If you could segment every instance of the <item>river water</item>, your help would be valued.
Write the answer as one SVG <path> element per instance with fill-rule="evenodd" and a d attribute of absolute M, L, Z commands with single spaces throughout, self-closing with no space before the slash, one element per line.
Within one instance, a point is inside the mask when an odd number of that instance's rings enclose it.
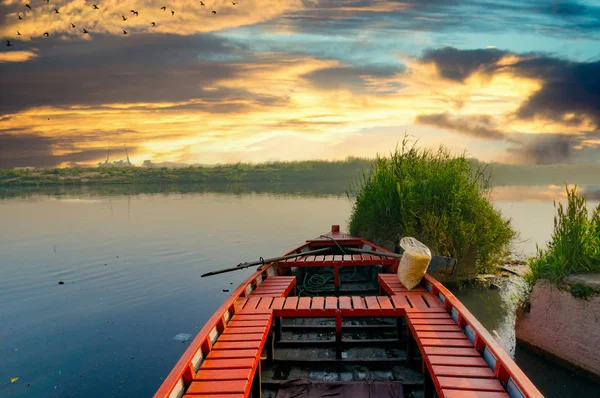
<path fill-rule="evenodd" d="M 352 205 L 345 195 L 277 190 L 273 192 L 251 192 L 237 188 L 199 189 L 154 189 L 125 187 L 110 191 L 100 190 L 0 191 L 0 397 L 150 397 L 190 342 L 174 339 L 180 333 L 195 335 L 228 294 L 224 289 L 232 289 L 252 272 L 247 270 L 200 279 L 202 273 L 242 262 L 280 254 L 307 239 L 328 231 L 332 224 L 347 225 Z M 488 329 L 497 331 L 518 363 L 546 396 L 553 397 L 593 397 L 600 386 L 571 371 L 515 346 L 510 283 L 507 288 L 498 290 L 461 289 L 454 292 Z M 543 243 L 550 235 L 554 211 L 552 200 L 564 198 L 564 188 L 551 187 L 502 187 L 495 190 L 493 199 L 505 215 L 512 218 L 521 235 L 514 250 L 522 255 L 533 254 L 536 242 Z"/>

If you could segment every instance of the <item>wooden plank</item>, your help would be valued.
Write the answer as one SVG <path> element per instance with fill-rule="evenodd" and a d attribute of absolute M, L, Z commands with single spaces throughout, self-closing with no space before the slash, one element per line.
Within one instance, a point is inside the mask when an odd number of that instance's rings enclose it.
<path fill-rule="evenodd" d="M 339 303 L 340 309 L 344 309 L 351 310 L 352 308 L 352 302 L 350 297 L 344 296 L 343 297 L 339 297 Z"/>
<path fill-rule="evenodd" d="M 461 331 L 457 332 L 448 332 L 428 331 L 420 331 L 416 333 L 419 338 L 430 338 L 451 339 L 463 339 L 467 336 Z"/>
<path fill-rule="evenodd" d="M 233 316 L 230 321 L 236 321 L 240 322 L 251 321 L 255 321 L 259 320 L 268 321 L 272 315 L 268 314 L 264 314 L 258 313 L 259 314 L 242 313 L 238 313 Z"/>
<path fill-rule="evenodd" d="M 493 392 L 475 391 L 455 390 L 445 389 L 441 391 L 444 398 L 510 398 L 506 392 Z"/>
<path fill-rule="evenodd" d="M 212 369 L 216 370 L 227 369 L 232 369 L 241 368 L 254 367 L 256 358 L 241 358 L 239 359 L 213 359 L 215 360 L 207 359 L 202 362 L 200 370 Z"/>
<path fill-rule="evenodd" d="M 282 297 L 277 297 L 276 299 L 275 297 L 271 305 L 271 309 L 282 309 L 284 304 L 286 300 L 286 298 Z"/>
<path fill-rule="evenodd" d="M 463 339 L 452 339 L 430 338 L 423 338 L 419 339 L 422 346 L 430 346 L 453 347 L 473 347 L 473 345 L 466 337 Z"/>
<path fill-rule="evenodd" d="M 421 325 L 417 324 L 418 325 L 413 325 L 413 327 L 417 332 L 422 331 L 436 331 L 441 332 L 439 331 L 454 332 L 462 332 L 462 329 L 457 325 L 437 325 L 425 324 Z"/>
<path fill-rule="evenodd" d="M 257 308 L 269 309 L 273 300 L 273 298 L 271 297 L 263 297 L 260 302 Z"/>
<path fill-rule="evenodd" d="M 478 391 L 505 392 L 505 390 L 498 380 L 494 379 L 466 378 L 459 377 L 440 377 L 436 377 L 441 389 L 450 389 L 463 390 Z"/>
<path fill-rule="evenodd" d="M 261 340 L 241 341 L 220 341 L 220 338 L 213 347 L 213 350 L 228 350 L 251 349 L 259 349 L 261 345 Z"/>
<path fill-rule="evenodd" d="M 247 386 L 248 382 L 245 380 L 231 380 L 226 383 L 219 381 L 204 381 L 192 382 L 187 391 L 185 392 L 188 394 L 209 394 L 232 393 L 245 393 Z"/>
<path fill-rule="evenodd" d="M 429 356 L 432 355 L 448 356 L 465 357 L 477 357 L 481 358 L 481 354 L 474 348 L 467 348 L 445 347 L 424 347 L 425 354 Z"/>
<path fill-rule="evenodd" d="M 330 310 L 339 308 L 338 307 L 338 299 L 335 297 L 326 297 L 325 300 L 325 309 Z"/>
<path fill-rule="evenodd" d="M 378 296 L 377 299 L 382 310 L 383 309 L 394 309 L 394 307 L 389 297 L 383 296 Z"/>
<path fill-rule="evenodd" d="M 243 349 L 239 350 L 211 350 L 207 356 L 207 359 L 226 359 L 247 358 L 256 358 L 259 354 L 258 350 L 254 349 Z"/>
<path fill-rule="evenodd" d="M 428 362 L 432 365 L 455 366 L 488 367 L 486 362 L 484 361 L 482 357 L 464 357 L 429 355 L 427 357 Z"/>
<path fill-rule="evenodd" d="M 237 394 L 239 393 L 233 393 L 231 394 L 220 394 L 200 395 L 200 396 L 201 398 L 202 396 L 210 398 L 246 398 L 245 394 L 243 393 Z M 198 398 L 199 396 L 199 395 L 193 395 L 187 394 L 182 397 L 184 398 Z"/>
<path fill-rule="evenodd" d="M 353 308 L 362 310 L 366 309 L 365 303 L 364 302 L 364 298 L 362 297 L 357 296 L 353 296 L 352 299 Z"/>
<path fill-rule="evenodd" d="M 435 365 L 437 366 L 432 366 L 433 374 L 437 377 L 441 376 L 456 377 L 488 378 L 495 378 L 493 371 L 488 367 L 475 367 L 453 366 L 439 366 Z"/>
<path fill-rule="evenodd" d="M 195 376 L 194 380 L 223 381 L 230 380 L 249 380 L 252 372 L 252 367 L 247 368 L 233 369 L 207 370 L 200 369 Z"/>
<path fill-rule="evenodd" d="M 314 297 L 312 298 L 311 309 L 318 310 L 323 310 L 324 308 L 324 304 L 325 300 L 324 297 Z"/>
<path fill-rule="evenodd" d="M 415 319 L 410 316 L 413 314 L 409 314 L 408 316 L 412 325 L 456 325 L 456 323 L 451 319 L 418 319 L 420 318 Z"/>
<path fill-rule="evenodd" d="M 224 331 L 221 336 L 231 334 L 255 334 L 257 333 L 264 334 L 266 330 L 266 324 L 265 326 L 259 327 L 227 327 Z"/>
<path fill-rule="evenodd" d="M 247 299 L 248 298 L 238 298 L 234 303 L 234 311 L 237 312 L 242 310 L 246 303 Z"/>
<path fill-rule="evenodd" d="M 216 345 L 220 342 L 236 342 L 257 341 L 261 341 L 264 337 L 263 333 L 249 333 L 245 334 L 222 334 L 218 339 Z"/>
<path fill-rule="evenodd" d="M 377 298 L 373 296 L 368 296 L 364 298 L 366 299 L 365 300 L 367 307 L 368 310 L 380 310 L 381 308 L 378 301 L 377 302 Z"/>
<path fill-rule="evenodd" d="M 413 319 L 448 319 L 452 320 L 451 316 L 446 311 L 442 309 L 442 312 L 435 312 L 431 313 L 417 312 L 411 313 L 410 316 Z"/>
<path fill-rule="evenodd" d="M 406 308 L 410 308 L 410 306 L 404 295 L 400 296 L 401 295 L 394 295 L 390 297 L 392 301 L 393 302 L 395 307 L 398 308 L 402 308 L 402 307 Z"/>
<path fill-rule="evenodd" d="M 339 262 L 343 261 L 343 256 L 341 255 L 334 255 L 334 257 L 333 261 L 335 262 Z"/>
<path fill-rule="evenodd" d="M 423 299 L 422 295 L 420 294 L 414 294 L 406 293 L 407 298 L 411 303 L 413 308 L 416 308 L 423 311 L 427 311 L 429 308 Z"/>
<path fill-rule="evenodd" d="M 298 297 L 288 297 L 285 302 L 283 309 L 288 310 L 295 310 L 297 306 L 298 301 Z"/>
<path fill-rule="evenodd" d="M 244 305 L 244 309 L 256 309 L 258 304 L 259 303 L 261 298 L 259 297 L 254 296 L 250 296 L 247 301 L 245 307 Z"/>
<path fill-rule="evenodd" d="M 266 320 L 259 320 L 245 321 L 241 321 L 233 320 L 228 323 L 227 328 L 238 327 L 236 328 L 255 327 L 263 327 L 267 325 L 268 323 L 268 319 Z"/>
<path fill-rule="evenodd" d="M 300 310 L 309 310 L 311 305 L 311 298 L 309 297 L 300 297 L 298 302 L 298 306 L 297 309 Z"/>

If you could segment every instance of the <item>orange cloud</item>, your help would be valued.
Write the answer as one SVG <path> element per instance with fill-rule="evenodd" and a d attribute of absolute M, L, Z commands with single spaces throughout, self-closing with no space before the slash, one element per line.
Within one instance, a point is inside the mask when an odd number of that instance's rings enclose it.
<path fill-rule="evenodd" d="M 0 63 L 15 62 L 24 62 L 37 57 L 37 54 L 31 51 L 13 51 L 11 52 L 4 52 L 0 53 Z"/>

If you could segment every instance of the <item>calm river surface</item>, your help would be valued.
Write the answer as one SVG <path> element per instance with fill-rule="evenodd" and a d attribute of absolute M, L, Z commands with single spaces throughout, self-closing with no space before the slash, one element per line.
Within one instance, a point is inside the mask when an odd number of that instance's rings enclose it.
<path fill-rule="evenodd" d="M 0 192 L 0 397 L 140 397 L 151 396 L 189 343 L 173 339 L 180 332 L 195 335 L 228 294 L 222 289 L 232 289 L 252 272 L 247 270 L 200 279 L 203 272 L 282 253 L 307 239 L 328 231 L 332 224 L 346 225 L 352 205 L 345 195 L 324 195 L 272 193 L 184 192 L 138 193 L 149 190 L 115 193 L 82 190 L 59 192 Z M 506 343 L 508 350 L 545 395 L 552 397 L 575 397 L 596 396 L 599 385 L 515 346 L 514 339 L 514 317 L 510 309 L 509 290 L 488 290 L 465 289 L 455 292 L 488 329 L 497 331 Z M 536 241 L 542 244 L 551 234 L 554 210 L 551 200 L 563 198 L 564 187 L 501 187 L 494 192 L 496 204 L 515 224 L 522 235 L 514 250 L 523 255 L 533 253 Z"/>

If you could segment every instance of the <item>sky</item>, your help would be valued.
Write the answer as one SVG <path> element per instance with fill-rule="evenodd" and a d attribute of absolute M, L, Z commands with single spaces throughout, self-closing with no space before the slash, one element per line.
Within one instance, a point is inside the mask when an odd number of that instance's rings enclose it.
<path fill-rule="evenodd" d="M 535 0 L 235 0 L 202 0 L 117 0 L 95 1 L 71 0 L 0 0 L 0 167 L 61 167 L 94 165 L 110 156 L 110 160 L 124 159 L 124 147 L 135 165 L 144 161 L 206 164 L 370 157 L 391 152 L 407 133 L 420 146 L 433 149 L 442 144 L 452 151 L 490 162 L 538 164 L 600 162 L 600 1 Z"/>

